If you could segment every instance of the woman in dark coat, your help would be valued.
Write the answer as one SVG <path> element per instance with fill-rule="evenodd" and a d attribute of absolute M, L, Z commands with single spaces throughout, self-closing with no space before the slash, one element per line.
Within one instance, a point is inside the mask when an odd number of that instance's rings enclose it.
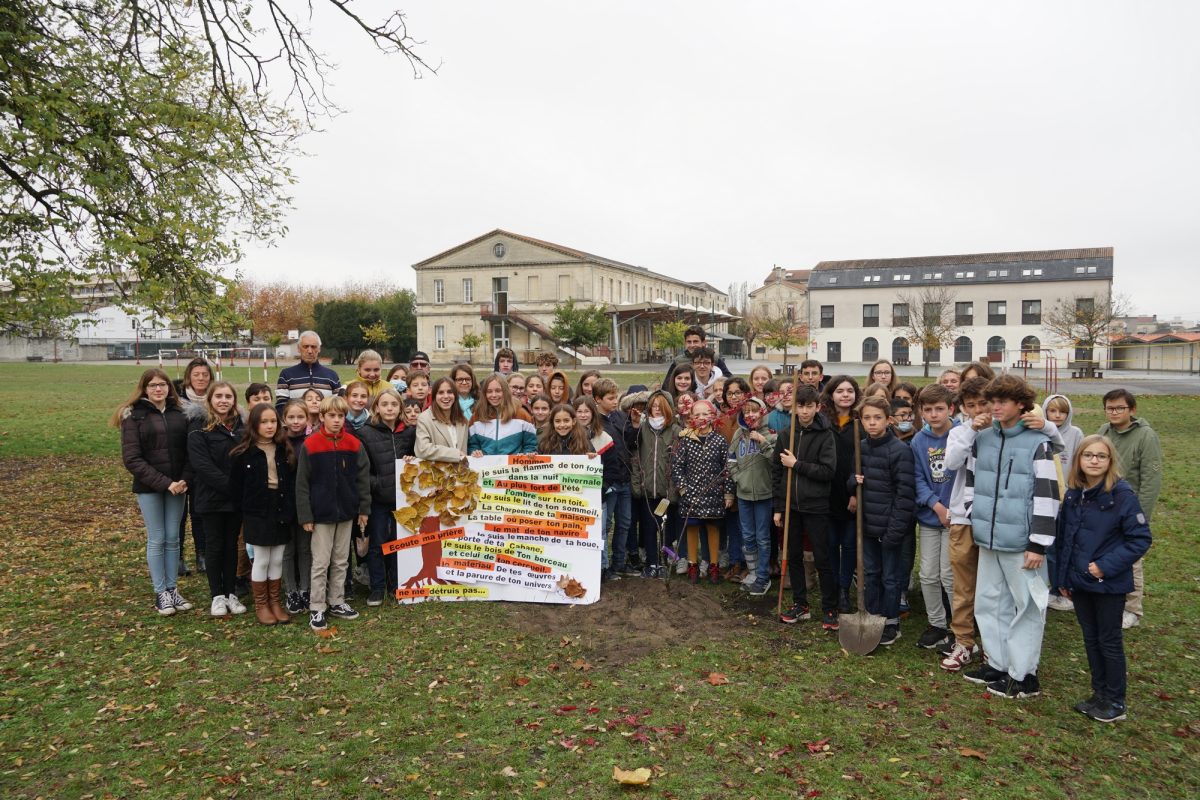
<path fill-rule="evenodd" d="M 148 369 L 142 375 L 130 399 L 113 413 L 112 424 L 120 428 L 123 464 L 133 477 L 132 487 L 147 528 L 146 556 L 155 594 L 155 608 L 160 615 L 167 616 L 193 607 L 179 594 L 176 583 L 180 550 L 178 531 L 183 516 L 188 485 L 188 464 L 186 448 L 187 424 L 176 393 L 166 373 L 158 369 Z"/>
<path fill-rule="evenodd" d="M 1068 476 L 1068 490 L 1062 504 L 1058 521 L 1056 574 L 1051 579 L 1063 596 L 1071 599 L 1082 631 L 1091 677 L 1092 695 L 1073 707 L 1098 722 L 1114 722 L 1126 718 L 1126 664 L 1123 646 L 1122 619 L 1126 596 L 1133 588 L 1132 564 L 1143 556 L 1151 546 L 1151 533 L 1135 492 L 1121 476 L 1117 455 L 1109 440 L 1099 434 L 1084 438 L 1074 453 Z"/>

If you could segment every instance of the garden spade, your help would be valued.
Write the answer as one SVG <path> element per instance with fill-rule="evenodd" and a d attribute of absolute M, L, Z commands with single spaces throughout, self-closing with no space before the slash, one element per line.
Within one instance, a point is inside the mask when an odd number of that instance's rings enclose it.
<path fill-rule="evenodd" d="M 856 493 L 857 610 L 851 614 L 839 616 L 839 641 L 842 647 L 849 652 L 859 655 L 868 655 L 879 646 L 886 620 L 884 616 L 868 613 L 865 607 L 865 591 L 863 545 L 863 512 L 862 485 L 857 485 Z M 861 455 L 861 433 L 857 419 L 854 420 L 854 433 L 855 474 L 862 474 Z"/>

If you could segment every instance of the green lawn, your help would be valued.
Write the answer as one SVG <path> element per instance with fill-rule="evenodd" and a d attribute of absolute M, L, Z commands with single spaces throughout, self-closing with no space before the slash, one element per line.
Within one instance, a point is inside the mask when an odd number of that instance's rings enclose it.
<path fill-rule="evenodd" d="M 1168 798 L 1200 795 L 1200 668 L 1195 650 L 1200 591 L 1197 545 L 1200 398 L 1146 397 L 1141 410 L 1163 437 L 1169 467 L 1147 566 L 1147 618 L 1129 634 L 1130 718 L 1114 727 L 1091 723 L 1069 709 L 1087 690 L 1086 664 L 1074 616 L 1051 613 L 1041 671 L 1044 696 L 1021 702 L 1002 701 L 937 668 L 935 657 L 912 646 L 925 624 L 919 602 L 896 647 L 868 659 L 848 656 L 813 622 L 786 627 L 773 621 L 773 602 L 746 602 L 729 589 L 626 580 L 612 586 L 595 607 L 567 608 L 483 603 L 371 609 L 327 639 L 318 639 L 302 624 L 262 629 L 248 616 L 214 621 L 198 610 L 162 620 L 151 612 L 140 520 L 107 416 L 128 393 L 138 373 L 133 367 L 0 364 L 0 472 L 5 512 L 0 517 L 0 606 L 8 612 L 0 626 L 0 797 L 473 796 L 674 797 Z M 622 789 L 611 778 L 612 767 L 653 769 L 649 787 Z M 1076 422 L 1089 433 L 1103 422 L 1098 397 L 1079 401 Z M 207 588 L 201 575 L 181 581 L 183 593 L 201 606 Z"/>

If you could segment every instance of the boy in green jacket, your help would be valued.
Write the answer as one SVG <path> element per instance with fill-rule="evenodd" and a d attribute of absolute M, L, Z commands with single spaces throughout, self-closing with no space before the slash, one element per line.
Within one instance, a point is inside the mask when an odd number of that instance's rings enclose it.
<path fill-rule="evenodd" d="M 1123 388 L 1107 392 L 1103 398 L 1104 409 L 1108 421 L 1097 432 L 1109 440 L 1117 452 L 1124 478 L 1135 493 L 1148 523 L 1150 521 L 1162 486 L 1162 451 L 1159 437 L 1146 420 L 1135 416 L 1137 406 L 1134 394 Z M 1133 564 L 1134 590 L 1127 596 L 1121 626 L 1127 629 L 1138 625 L 1143 614 L 1144 579 L 1142 558 Z"/>

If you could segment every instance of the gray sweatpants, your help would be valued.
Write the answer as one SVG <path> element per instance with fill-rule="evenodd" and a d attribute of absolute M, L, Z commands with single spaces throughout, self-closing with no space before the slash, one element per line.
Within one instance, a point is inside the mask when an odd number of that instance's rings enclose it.
<path fill-rule="evenodd" d="M 337 523 L 316 523 L 311 538 L 312 561 L 310 587 L 310 610 L 324 612 L 328 606 L 344 603 L 344 586 L 347 569 L 350 538 L 354 523 L 351 519 Z"/>
<path fill-rule="evenodd" d="M 1023 569 L 1025 552 L 1002 552 L 980 547 L 975 599 L 975 615 L 988 663 L 994 668 L 1007 673 L 1012 679 L 1021 680 L 1038 669 L 1049 593 L 1045 563 L 1037 570 Z"/>
<path fill-rule="evenodd" d="M 930 626 L 945 629 L 949 628 L 942 599 L 942 591 L 949 598 L 953 598 L 953 574 L 950 561 L 949 531 L 944 528 L 919 525 L 919 541 L 920 559 L 919 580 Z"/>

